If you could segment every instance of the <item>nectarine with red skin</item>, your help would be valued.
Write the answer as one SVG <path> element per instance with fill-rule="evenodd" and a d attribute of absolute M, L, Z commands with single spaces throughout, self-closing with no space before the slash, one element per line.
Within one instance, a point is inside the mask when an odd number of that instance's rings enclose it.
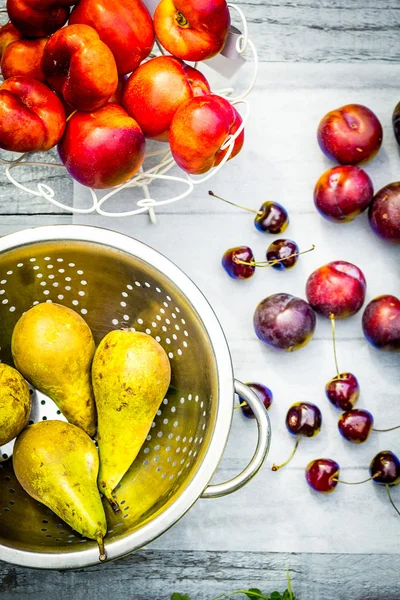
<path fill-rule="evenodd" d="M 200 61 L 208 59 L 219 53 L 224 47 L 228 35 L 230 24 L 230 15 L 226 0 L 161 0 L 156 9 L 154 16 L 154 25 L 157 38 L 167 51 L 178 58 L 190 61 Z"/>
<path fill-rule="evenodd" d="M 309 276 L 306 286 L 306 293 L 308 301 L 313 309 L 319 314 L 326 317 L 334 317 L 338 319 L 349 317 L 358 312 L 364 303 L 366 291 L 366 280 L 361 270 L 355 265 L 345 261 L 334 261 L 317 269 Z"/>
<path fill-rule="evenodd" d="M 121 184 L 128 180 L 138 171 L 144 160 L 145 146 L 145 138 L 138 124 L 125 111 L 122 107 L 112 104 L 108 104 L 99 110 L 90 112 L 77 112 L 71 116 L 68 122 L 64 136 L 58 146 L 59 157 L 72 177 L 83 185 L 98 189 L 113 187 Z"/>
<path fill-rule="evenodd" d="M 378 152 L 381 146 L 383 137 L 382 125 L 374 113 L 367 107 L 357 104 L 349 104 L 325 114 L 318 127 L 318 142 L 321 149 L 327 157 L 341 164 L 358 165 L 371 160 Z"/>
<path fill-rule="evenodd" d="M 119 74 L 127 74 L 135 70 L 144 59 L 150 54 L 155 38 L 153 23 L 147 7 L 141 0 L 98 0 L 81 0 L 72 11 L 69 22 L 71 24 L 86 24 L 96 29 L 102 41 L 111 49 L 116 62 Z"/>
<path fill-rule="evenodd" d="M 77 110 L 86 111 L 96 110 L 106 104 L 118 87 L 118 75 L 115 61 L 111 51 L 100 39 L 96 31 L 88 25 L 68 25 L 51 36 L 45 48 L 42 63 L 42 68 L 50 86 Z"/>
<path fill-rule="evenodd" d="M 154 58 L 143 64 L 129 77 L 124 93 L 123 106 L 127 111 L 139 124 L 146 137 L 162 141 L 167 141 L 171 121 L 177 110 L 183 103 L 195 96 L 202 96 L 210 93 L 210 87 L 205 77 L 196 69 L 188 65 L 181 60 L 171 56 L 164 56 Z"/>
<path fill-rule="evenodd" d="M 7 0 L 7 11 L 11 22 L 24 36 L 31 37 L 45 37 L 52 34 L 64 25 L 68 19 L 70 11 L 69 7 L 77 0 Z"/>
<path fill-rule="evenodd" d="M 203 174 L 221 163 L 228 151 L 228 148 L 221 149 L 229 135 L 235 134 L 242 124 L 242 118 L 236 109 L 225 99 L 216 95 L 194 97 L 180 106 L 173 117 L 170 128 L 169 139 L 172 155 L 179 166 L 189 174 Z M 230 158 L 231 159 L 239 153 L 244 143 L 244 132 L 243 129 L 236 139 Z"/>
<path fill-rule="evenodd" d="M 375 196 L 370 206 L 368 215 L 370 225 L 375 234 L 386 241 L 394 243 L 400 244 L 400 182 L 394 182 L 381 189 Z"/>
<path fill-rule="evenodd" d="M 15 76 L 22 76 L 31 77 L 45 83 L 46 79 L 41 64 L 44 52 L 48 39 L 46 38 L 37 38 L 32 40 L 21 40 L 13 42 L 6 47 L 1 58 L 1 71 L 4 79 Z"/>
<path fill-rule="evenodd" d="M 11 22 L 0 27 L 0 60 L 5 48 L 8 44 L 18 40 L 22 39 L 22 33 L 16 29 Z"/>
<path fill-rule="evenodd" d="M 46 151 L 56 145 L 62 137 L 65 127 L 66 121 L 64 108 L 59 98 L 44 84 L 34 79 L 26 77 L 10 77 L 0 87 L 0 147 L 7 150 L 18 152 Z"/>
<path fill-rule="evenodd" d="M 376 298 L 369 303 L 365 309 L 362 319 L 362 325 L 364 334 L 367 340 L 376 348 L 380 350 L 393 351 L 400 352 L 400 300 L 392 295 L 383 295 Z"/>
<path fill-rule="evenodd" d="M 314 202 L 317 209 L 322 216 L 330 221 L 339 223 L 344 222 L 350 222 L 357 216 L 368 208 L 372 200 L 374 191 L 372 181 L 366 172 L 359 167 L 348 165 L 343 165 L 331 169 L 325 172 L 319 179 L 314 190 Z"/>

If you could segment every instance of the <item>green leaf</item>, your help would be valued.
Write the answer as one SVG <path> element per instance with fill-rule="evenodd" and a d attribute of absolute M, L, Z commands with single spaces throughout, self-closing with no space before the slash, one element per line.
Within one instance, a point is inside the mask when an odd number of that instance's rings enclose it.
<path fill-rule="evenodd" d="M 282 597 L 280 593 L 275 591 L 274 593 L 273 591 L 270 597 L 270 600 L 282 600 Z"/>
<path fill-rule="evenodd" d="M 255 588 L 251 588 L 244 594 L 251 600 L 253 600 L 258 597 L 262 597 L 263 595 L 261 591 L 259 589 Z"/>
<path fill-rule="evenodd" d="M 189 596 L 180 594 L 181 593 L 175 593 L 171 596 L 171 600 L 190 600 Z"/>

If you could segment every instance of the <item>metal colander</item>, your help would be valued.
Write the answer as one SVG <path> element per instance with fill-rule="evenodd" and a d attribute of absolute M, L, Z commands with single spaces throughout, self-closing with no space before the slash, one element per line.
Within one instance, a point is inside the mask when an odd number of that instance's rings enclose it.
<path fill-rule="evenodd" d="M 175 523 L 199 497 L 216 497 L 232 492 L 246 483 L 259 469 L 268 451 L 270 436 L 268 417 L 260 401 L 248 388 L 239 382 L 234 382 L 229 352 L 222 330 L 210 306 L 194 284 L 172 263 L 154 250 L 131 238 L 103 229 L 75 226 L 33 228 L 0 239 L 0 359 L 12 365 L 10 344 L 13 328 L 23 312 L 39 302 L 56 302 L 72 308 L 82 315 L 92 330 L 96 343 L 113 328 L 129 327 L 152 335 L 164 347 L 171 361 L 172 373 L 171 385 L 139 455 L 117 489 L 116 495 L 122 511 L 115 515 L 104 501 L 108 526 L 106 548 L 109 559 L 118 558 L 148 543 Z M 13 446 L 12 442 L 1 448 L 0 481 L 0 559 L 26 566 L 45 568 L 76 568 L 98 563 L 97 543 L 82 537 L 71 529 L 50 510 L 27 495 L 14 476 L 11 457 Z M 247 399 L 257 418 L 259 435 L 256 451 L 248 467 L 229 483 L 207 486 L 220 460 L 228 437 L 233 411 L 235 390 Z M 49 398 L 31 388 L 32 400 L 31 422 L 49 419 L 65 419 L 57 407 Z"/>

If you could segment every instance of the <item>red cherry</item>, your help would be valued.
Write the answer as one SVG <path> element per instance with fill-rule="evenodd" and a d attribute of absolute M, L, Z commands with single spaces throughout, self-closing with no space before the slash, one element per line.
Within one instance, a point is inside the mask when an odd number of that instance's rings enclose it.
<path fill-rule="evenodd" d="M 306 480 L 310 487 L 316 492 L 328 494 L 334 491 L 338 483 L 340 468 L 336 461 L 329 459 L 322 458 L 310 462 L 306 468 Z"/>
<path fill-rule="evenodd" d="M 338 427 L 341 434 L 345 439 L 353 443 L 359 444 L 364 443 L 368 439 L 373 427 L 374 420 L 372 414 L 368 411 L 364 409 L 352 409 L 342 414 L 339 419 L 338 423 Z"/>
<path fill-rule="evenodd" d="M 255 262 L 252 250 L 246 246 L 241 246 L 239 247 L 231 248 L 224 253 L 222 260 L 222 265 L 226 272 L 234 279 L 247 279 L 253 276 L 255 271 L 255 265 L 243 263 L 253 263 Z"/>
<path fill-rule="evenodd" d="M 271 390 L 266 386 L 262 384 L 258 383 L 245 383 L 251 390 L 255 392 L 268 411 L 273 401 L 273 395 Z M 254 414 L 251 408 L 244 398 L 238 396 L 241 407 L 243 415 L 248 418 L 255 418 Z"/>
<path fill-rule="evenodd" d="M 356 404 L 359 398 L 360 390 L 358 382 L 355 376 L 350 373 L 341 373 L 330 380 L 326 385 L 325 391 L 329 400 L 335 407 L 345 411 L 351 410 Z"/>

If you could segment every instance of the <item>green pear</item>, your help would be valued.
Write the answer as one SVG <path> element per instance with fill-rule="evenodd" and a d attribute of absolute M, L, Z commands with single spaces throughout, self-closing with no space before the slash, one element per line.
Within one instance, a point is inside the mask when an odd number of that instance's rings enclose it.
<path fill-rule="evenodd" d="M 99 488 L 117 512 L 119 506 L 113 498 L 114 490 L 135 459 L 148 434 L 158 409 L 164 398 L 169 386 L 171 375 L 171 370 L 168 357 L 161 345 L 149 335 L 129 330 L 119 330 L 108 333 L 98 346 L 92 363 L 92 380 L 98 416 L 98 444 L 100 456 L 100 469 L 98 479 Z"/>
<path fill-rule="evenodd" d="M 71 424 L 54 420 L 39 422 L 26 428 L 19 436 L 16 441 L 13 454 L 13 465 L 16 478 L 27 493 L 36 500 L 47 506 L 72 528 L 82 535 L 98 542 L 101 562 L 106 559 L 103 540 L 107 530 L 105 515 L 100 495 L 97 486 L 97 478 L 99 467 L 99 459 L 97 450 L 92 440 L 79 428 Z"/>
<path fill-rule="evenodd" d="M 94 354 L 95 346 L 91 330 L 82 317 L 70 308 L 54 303 L 41 303 L 28 310 L 18 321 L 13 331 L 11 348 L 15 366 L 34 387 L 48 396 L 54 401 L 67 420 L 83 429 L 88 435 L 93 436 L 96 430 L 96 411 L 90 377 L 91 362 Z"/>
<path fill-rule="evenodd" d="M 25 380 L 17 370 L 5 364 L 0 363 L 0 446 L 4 445 L 16 437 L 26 425 L 28 421 L 31 407 L 30 392 Z"/>

